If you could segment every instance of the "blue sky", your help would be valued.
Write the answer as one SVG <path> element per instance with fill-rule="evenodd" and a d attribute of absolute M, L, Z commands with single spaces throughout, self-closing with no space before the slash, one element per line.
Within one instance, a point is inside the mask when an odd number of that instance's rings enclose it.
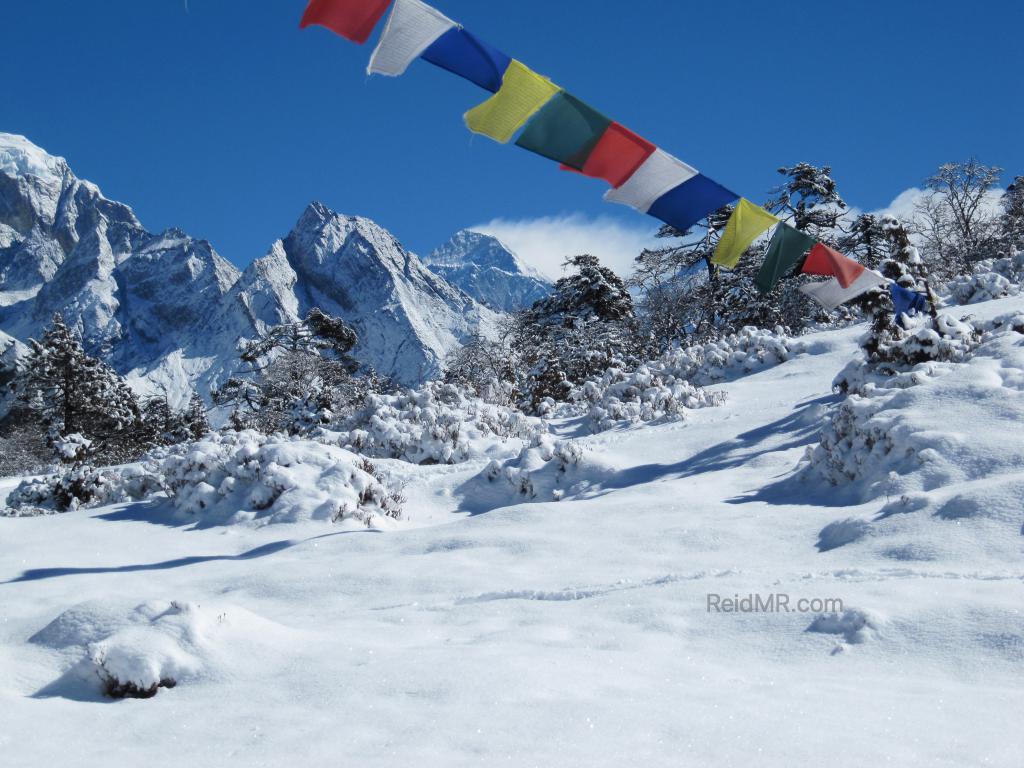
<path fill-rule="evenodd" d="M 45 149 L 68 158 L 78 175 L 96 182 L 109 197 L 129 203 L 152 231 L 174 226 L 210 240 L 222 254 L 241 266 L 264 253 L 274 239 L 287 233 L 307 203 L 318 198 L 337 211 L 373 217 L 417 252 L 427 251 L 461 228 L 497 219 L 557 251 L 587 246 L 586 225 L 598 219 L 597 237 L 625 248 L 646 239 L 656 226 L 644 216 L 601 202 L 602 183 L 577 177 L 528 152 L 468 134 L 460 116 L 488 94 L 422 61 L 401 78 L 366 78 L 365 68 L 373 43 L 360 47 L 321 29 L 298 30 L 305 0 L 75 0 L 12 0 L 4 5 L 0 71 L 4 72 L 0 130 L 24 134 Z M 1024 112 L 1019 82 L 1024 66 L 1024 9 L 1016 0 L 860 2 L 684 2 L 680 0 L 486 0 L 435 0 L 438 8 L 503 50 L 743 195 L 763 201 L 780 165 L 802 161 L 831 164 L 847 202 L 866 209 L 882 207 L 942 162 L 973 156 L 1024 175 Z"/>

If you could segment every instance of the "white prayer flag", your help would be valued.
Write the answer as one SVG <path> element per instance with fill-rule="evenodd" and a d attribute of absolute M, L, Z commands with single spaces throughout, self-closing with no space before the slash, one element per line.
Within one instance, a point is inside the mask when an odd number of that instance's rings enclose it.
<path fill-rule="evenodd" d="M 368 68 L 368 73 L 392 76 L 401 76 L 409 65 L 442 36 L 458 24 L 419 0 L 396 0 L 379 42 L 372 55 Z"/>
<path fill-rule="evenodd" d="M 889 283 L 888 279 L 873 270 L 866 270 L 847 288 L 843 288 L 837 279 L 833 278 L 827 281 L 808 284 L 801 286 L 799 290 L 817 301 L 828 310 L 834 310 L 839 306 L 859 296 L 875 287 Z"/>
<path fill-rule="evenodd" d="M 657 200 L 680 185 L 697 175 L 699 171 L 658 148 L 620 188 L 610 190 L 603 196 L 606 201 L 630 206 L 643 213 L 647 213 Z"/>

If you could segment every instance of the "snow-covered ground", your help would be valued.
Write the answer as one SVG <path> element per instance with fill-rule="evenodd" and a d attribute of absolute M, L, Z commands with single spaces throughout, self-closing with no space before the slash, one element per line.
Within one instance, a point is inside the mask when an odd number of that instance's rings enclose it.
<path fill-rule="evenodd" d="M 488 481 L 488 457 L 453 466 L 416 466 L 388 459 L 373 462 L 406 483 L 405 521 L 388 533 L 309 520 L 289 524 L 186 526 L 166 502 L 143 502 L 45 517 L 0 519 L 0 766 L 100 766 L 122 761 L 156 766 L 409 766 L 508 765 L 521 766 L 1014 766 L 1024 762 L 1024 432 L 1024 336 L 1001 338 L 982 348 L 970 365 L 929 377 L 878 418 L 903 419 L 895 449 L 949 450 L 946 474 L 931 471 L 942 457 L 900 466 L 890 492 L 876 482 L 837 490 L 802 461 L 839 402 L 831 380 L 854 357 L 861 327 L 806 336 L 805 352 L 779 365 L 712 388 L 727 395 L 722 404 L 690 411 L 685 420 L 622 428 L 576 439 L 579 462 L 537 469 L 534 500 L 501 477 Z M 753 595 L 843 601 L 827 610 L 745 613 L 708 612 L 709 599 Z M 101 675 L 146 683 L 172 676 L 178 685 L 146 700 L 110 700 L 101 693 Z M 965 308 L 982 319 L 1024 309 L 1016 297 Z M 581 420 L 554 423 L 556 438 L 588 433 Z M 897 464 L 880 460 L 875 470 L 887 473 Z M 556 481 L 564 500 L 548 501 Z"/>

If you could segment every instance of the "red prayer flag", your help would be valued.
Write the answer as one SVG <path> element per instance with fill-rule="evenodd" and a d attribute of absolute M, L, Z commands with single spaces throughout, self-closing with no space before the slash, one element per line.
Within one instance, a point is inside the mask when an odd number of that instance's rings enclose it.
<path fill-rule="evenodd" d="M 808 274 L 835 277 L 843 289 L 849 288 L 865 271 L 865 266 L 821 243 L 817 243 L 811 250 L 801 270 L 802 274 Z"/>
<path fill-rule="evenodd" d="M 620 124 L 612 122 L 588 158 L 581 173 L 587 176 L 606 180 L 615 188 L 621 187 L 650 156 L 657 147 Z M 576 170 L 563 164 L 562 170 Z"/>
<path fill-rule="evenodd" d="M 300 23 L 300 28 L 305 28 L 311 25 L 320 25 L 351 41 L 362 44 L 367 41 L 375 27 L 390 5 L 392 0 L 310 0 Z"/>

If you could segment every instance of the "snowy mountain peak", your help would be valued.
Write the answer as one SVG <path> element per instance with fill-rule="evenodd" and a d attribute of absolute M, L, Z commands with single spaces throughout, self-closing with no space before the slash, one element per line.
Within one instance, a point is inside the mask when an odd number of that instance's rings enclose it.
<path fill-rule="evenodd" d="M 383 259 L 396 268 L 404 268 L 409 255 L 394 236 L 375 222 L 364 217 L 344 215 L 335 212 L 322 203 L 314 201 L 307 208 L 286 240 L 296 248 L 315 252 L 318 257 L 345 254 L 350 258 L 369 253 L 377 260 Z M 364 249 L 347 247 L 350 242 L 361 242 L 367 244 Z"/>
<path fill-rule="evenodd" d="M 97 186 L 76 178 L 64 160 L 53 156 L 21 137 L 1 134 L 0 149 L 0 330 L 23 342 L 40 335 L 57 311 L 81 336 L 88 352 L 103 358 L 142 391 L 157 385 L 186 400 L 191 385 L 206 390 L 219 384 L 239 367 L 237 345 L 271 325 L 297 321 L 314 306 L 346 320 L 359 333 L 360 343 L 353 352 L 360 361 L 407 385 L 439 373 L 445 357 L 470 335 L 486 330 L 496 320 L 494 314 L 429 270 L 390 233 L 368 218 L 340 215 L 318 201 L 307 206 L 291 233 L 242 273 L 218 255 L 210 243 L 173 228 L 156 235 L 145 230 L 128 206 L 104 198 Z"/>
<path fill-rule="evenodd" d="M 423 260 L 430 266 L 449 267 L 461 267 L 471 264 L 481 267 L 491 267 L 500 269 L 513 274 L 522 274 L 534 277 L 541 277 L 538 272 L 524 263 L 516 254 L 496 237 L 473 230 L 467 229 L 458 232 L 446 243 Z"/>
<path fill-rule="evenodd" d="M 33 143 L 23 136 L 0 132 L 0 172 L 9 176 L 34 176 L 39 178 L 61 180 L 71 172 L 64 158 L 53 156 Z"/>
<path fill-rule="evenodd" d="M 517 255 L 495 237 L 471 230 L 462 230 L 423 260 L 430 269 L 486 306 L 497 311 L 509 312 L 528 307 L 551 292 L 551 283 L 538 272 L 524 263 Z"/>
<path fill-rule="evenodd" d="M 321 203 L 314 202 L 305 209 L 292 232 L 275 246 L 267 256 L 251 265 L 238 283 L 234 305 L 242 308 L 258 324 L 295 320 L 314 306 L 346 320 L 357 332 L 361 341 L 354 351 L 358 358 L 382 373 L 409 385 L 439 372 L 445 357 L 464 339 L 490 325 L 495 319 L 492 313 L 427 269 L 417 257 L 406 250 L 393 235 L 368 218 L 338 214 Z"/>

